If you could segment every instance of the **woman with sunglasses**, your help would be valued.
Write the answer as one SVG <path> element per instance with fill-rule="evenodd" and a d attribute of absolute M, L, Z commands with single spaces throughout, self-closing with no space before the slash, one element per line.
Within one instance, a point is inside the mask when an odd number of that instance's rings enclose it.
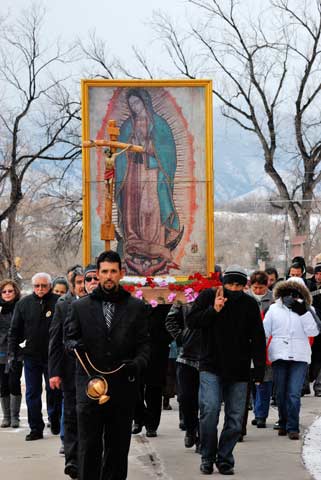
<path fill-rule="evenodd" d="M 9 370 L 8 365 L 8 334 L 12 316 L 15 305 L 20 297 L 20 290 L 16 282 L 9 279 L 5 279 L 0 282 L 0 368 L 0 394 L 1 406 L 3 413 L 3 419 L 1 424 L 1 428 L 11 427 L 14 428 L 19 428 L 19 419 L 21 400 L 21 382 L 20 382 L 22 371 L 22 355 L 18 357 L 17 362 L 15 362 L 14 367 Z"/>

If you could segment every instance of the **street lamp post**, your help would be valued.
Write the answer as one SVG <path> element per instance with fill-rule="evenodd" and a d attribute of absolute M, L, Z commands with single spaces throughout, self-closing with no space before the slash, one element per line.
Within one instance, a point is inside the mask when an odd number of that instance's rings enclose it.
<path fill-rule="evenodd" d="M 284 237 L 285 249 L 285 253 L 284 268 L 284 272 L 285 276 L 286 276 L 288 268 L 288 256 L 289 244 L 289 240 L 290 240 L 288 235 L 285 235 Z"/>
<path fill-rule="evenodd" d="M 256 268 L 257 268 L 259 261 L 259 243 L 256 243 L 254 244 L 255 248 L 255 264 Z"/>

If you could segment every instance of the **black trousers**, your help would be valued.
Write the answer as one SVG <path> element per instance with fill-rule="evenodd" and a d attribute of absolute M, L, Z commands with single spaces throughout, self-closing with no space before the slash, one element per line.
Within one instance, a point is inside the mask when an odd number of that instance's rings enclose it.
<path fill-rule="evenodd" d="M 23 364 L 22 362 L 17 362 L 17 366 L 14 371 L 11 371 L 7 373 L 5 372 L 6 364 L 0 364 L 0 397 L 5 397 L 11 394 L 17 396 L 21 396 L 21 379 Z"/>
<path fill-rule="evenodd" d="M 135 423 L 145 426 L 147 430 L 152 430 L 156 431 L 158 428 L 160 423 L 162 406 L 162 398 L 163 386 L 159 385 L 153 385 L 141 383 L 139 391 L 139 395 L 138 400 L 136 404 L 134 418 Z"/>
<path fill-rule="evenodd" d="M 77 425 L 76 402 L 76 389 L 70 391 L 66 390 L 63 391 L 64 401 L 64 438 L 65 460 L 65 465 L 72 465 L 78 468 L 78 430 Z"/>
<path fill-rule="evenodd" d="M 128 463 L 128 454 L 130 446 L 132 422 L 137 395 L 137 382 L 129 378 L 125 371 L 121 371 L 115 374 L 106 377 L 109 385 L 108 394 L 111 400 L 100 406 L 97 401 L 89 399 L 86 395 L 87 378 L 77 375 L 77 386 L 76 390 L 77 402 L 78 437 L 78 453 L 79 457 L 78 476 L 79 480 L 123 480 L 127 479 Z"/>
<path fill-rule="evenodd" d="M 184 423 L 185 424 L 187 433 L 194 433 L 198 428 L 198 423 L 199 403 L 198 399 L 199 389 L 199 371 L 194 367 L 181 363 L 177 362 L 176 369 L 177 373 L 178 393 L 178 401 L 183 415 Z"/>

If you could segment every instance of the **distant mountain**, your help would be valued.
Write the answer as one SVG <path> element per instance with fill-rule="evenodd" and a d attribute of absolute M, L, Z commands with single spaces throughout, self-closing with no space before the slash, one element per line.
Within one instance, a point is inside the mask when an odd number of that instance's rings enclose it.
<path fill-rule="evenodd" d="M 226 123 L 219 113 L 215 112 L 217 118 L 214 124 L 214 166 L 215 202 L 225 202 L 248 194 L 258 188 L 262 195 L 262 187 L 272 186 L 264 171 L 264 161 L 262 151 L 254 134 L 247 132 L 231 122 Z"/>

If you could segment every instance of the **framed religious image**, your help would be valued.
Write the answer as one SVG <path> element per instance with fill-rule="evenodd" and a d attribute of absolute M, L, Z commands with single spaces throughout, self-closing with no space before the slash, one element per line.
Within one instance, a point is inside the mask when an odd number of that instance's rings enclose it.
<path fill-rule="evenodd" d="M 119 129 L 117 140 L 122 143 L 124 148 L 118 149 L 113 164 L 112 222 L 115 235 L 110 247 L 119 252 L 127 275 L 140 276 L 166 276 L 183 277 L 195 272 L 206 274 L 214 271 L 213 171 L 212 84 L 210 80 L 82 80 L 82 133 L 84 142 L 108 139 L 107 127 L 113 119 Z M 103 147 L 83 148 L 83 240 L 84 264 L 94 261 L 105 246 L 100 228 L 104 222 L 106 205 L 106 152 Z M 131 151 L 126 145 L 139 145 L 141 151 Z"/>

